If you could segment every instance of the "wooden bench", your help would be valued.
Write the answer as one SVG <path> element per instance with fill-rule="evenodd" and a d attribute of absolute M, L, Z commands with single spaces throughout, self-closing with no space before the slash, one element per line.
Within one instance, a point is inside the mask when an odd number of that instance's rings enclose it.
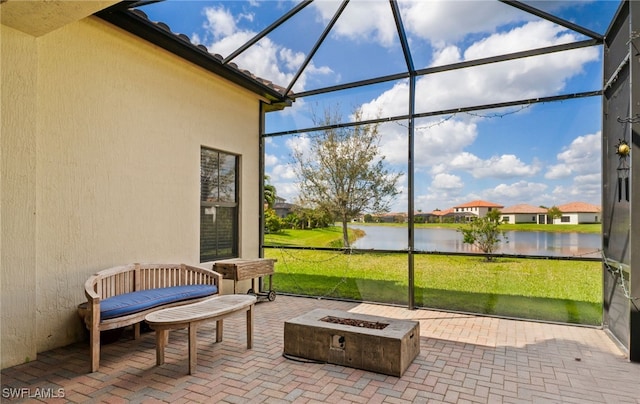
<path fill-rule="evenodd" d="M 100 358 L 100 332 L 132 325 L 134 326 L 134 338 L 140 338 L 140 324 L 147 314 L 166 308 L 202 301 L 220 293 L 222 276 L 215 271 L 200 267 L 183 264 L 140 264 L 136 263 L 102 270 L 91 276 L 85 283 L 85 294 L 88 301 L 78 306 L 78 312 L 90 332 L 90 372 L 98 371 Z"/>
<path fill-rule="evenodd" d="M 145 320 L 156 333 L 156 363 L 161 366 L 164 362 L 164 352 L 168 339 L 167 331 L 177 329 L 188 328 L 188 341 L 189 375 L 195 374 L 197 361 L 197 342 L 196 338 L 198 325 L 205 322 L 216 321 L 216 342 L 221 342 L 223 335 L 223 319 L 237 312 L 246 311 L 247 348 L 252 349 L 253 333 L 253 307 L 257 300 L 254 295 L 224 295 L 215 297 L 200 302 L 156 311 L 145 316 Z"/>

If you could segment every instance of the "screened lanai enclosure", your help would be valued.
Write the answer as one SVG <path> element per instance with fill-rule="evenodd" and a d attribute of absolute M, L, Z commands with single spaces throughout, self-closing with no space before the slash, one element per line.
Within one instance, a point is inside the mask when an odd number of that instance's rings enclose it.
<path fill-rule="evenodd" d="M 640 120 L 638 72 L 640 49 L 640 3 L 605 1 L 324 1 L 143 1 L 131 3 L 130 12 L 143 11 L 146 19 L 166 23 L 168 32 L 180 32 L 188 45 L 200 48 L 207 63 L 235 66 L 275 87 L 282 97 L 261 110 L 262 180 L 275 195 L 275 211 L 283 217 L 292 212 L 312 212 L 315 207 L 302 197 L 297 157 L 314 150 L 313 143 L 331 133 L 352 134 L 376 132 L 372 146 L 389 176 L 397 179 L 384 212 L 362 210 L 350 218 L 349 228 L 358 235 L 349 246 L 297 239 L 305 233 L 256 231 L 265 257 L 277 258 L 274 286 L 279 293 L 392 304 L 594 326 L 603 325 L 635 361 L 640 361 L 640 271 L 637 267 L 639 217 L 634 199 L 634 170 Z M 507 231 L 492 259 L 464 241 L 458 228 L 471 217 L 482 216 L 483 209 L 498 210 L 505 226 L 528 223 L 533 231 Z M 590 228 L 592 237 L 561 229 L 578 223 Z M 549 214 L 551 207 L 564 207 L 559 218 Z M 332 227 L 316 231 L 330 235 Z M 297 226 L 284 221 L 284 228 Z"/>

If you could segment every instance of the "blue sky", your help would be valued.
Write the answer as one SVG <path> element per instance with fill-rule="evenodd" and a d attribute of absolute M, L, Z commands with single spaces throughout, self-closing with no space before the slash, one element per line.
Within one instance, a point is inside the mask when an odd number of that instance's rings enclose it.
<path fill-rule="evenodd" d="M 426 212 L 480 199 L 508 206 L 522 203 L 550 206 L 576 201 L 601 204 L 601 97 L 588 97 L 557 102 L 435 116 L 416 120 L 415 155 L 415 208 Z M 581 34 L 496 1 L 398 1 L 415 67 L 419 69 L 589 39 Z M 602 87 L 602 47 L 586 48 L 419 77 L 416 86 L 416 112 L 428 112 L 598 90 Z M 352 0 L 293 87 L 295 93 L 407 71 L 388 0 Z M 286 1 L 202 1 L 167 1 L 143 7 L 150 20 L 167 23 L 173 32 L 179 33 L 225 57 L 299 3 Z M 337 9 L 339 1 L 317 0 L 234 60 L 242 68 L 282 86 L 287 87 Z M 293 106 L 281 112 L 267 114 L 267 134 L 313 127 L 312 116 L 327 108 L 338 109 L 346 122 L 356 107 L 368 118 L 407 115 L 407 82 L 402 80 L 298 99 Z M 266 170 L 279 195 L 294 203 L 297 194 L 296 179 L 291 166 L 291 150 L 309 145 L 308 133 L 267 138 Z M 620 3 L 614 1 L 550 1 L 526 3 L 603 35 Z M 407 121 L 380 124 L 381 148 L 390 170 L 404 173 L 399 184 L 400 194 L 391 207 L 395 212 L 407 211 Z"/>

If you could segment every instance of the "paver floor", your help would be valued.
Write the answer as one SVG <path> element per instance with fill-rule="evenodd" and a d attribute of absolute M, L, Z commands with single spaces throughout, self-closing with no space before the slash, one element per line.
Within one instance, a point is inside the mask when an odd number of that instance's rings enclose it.
<path fill-rule="evenodd" d="M 2 402 L 152 403 L 157 402 L 188 403 L 534 403 L 640 403 L 640 364 L 630 363 L 615 343 L 601 329 L 541 323 L 369 304 L 363 304 L 279 295 L 275 301 L 258 303 L 255 309 L 254 349 L 246 350 L 244 313 L 225 319 L 224 340 L 215 344 L 215 323 L 203 325 L 198 331 L 198 374 L 188 375 L 187 330 L 172 331 L 166 352 L 164 365 L 156 366 L 154 333 L 146 333 L 138 340 L 129 339 L 126 334 L 116 342 L 102 346 L 100 370 L 89 374 L 89 343 L 79 343 L 39 354 L 37 360 L 1 371 Z M 291 360 L 282 356 L 284 321 L 317 308 L 335 309 L 388 317 L 419 320 L 421 327 L 421 352 L 401 378 L 340 366 Z"/>

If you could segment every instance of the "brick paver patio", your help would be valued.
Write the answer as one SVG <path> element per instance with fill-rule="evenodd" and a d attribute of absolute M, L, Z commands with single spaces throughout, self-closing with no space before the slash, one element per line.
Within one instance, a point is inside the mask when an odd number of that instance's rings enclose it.
<path fill-rule="evenodd" d="M 146 333 L 137 341 L 124 337 L 115 343 L 103 345 L 100 372 L 89 373 L 89 343 L 80 343 L 39 354 L 36 361 L 2 370 L 2 402 L 76 402 L 135 403 L 139 402 L 206 403 L 504 403 L 640 403 L 640 364 L 630 363 L 612 340 L 601 329 L 520 321 L 433 311 L 295 297 L 279 295 L 275 301 L 256 304 L 254 345 L 252 350 L 246 350 L 245 315 L 237 315 L 225 320 L 224 341 L 215 344 L 215 323 L 204 325 L 198 331 L 198 374 L 188 376 L 187 339 L 186 329 L 173 332 L 166 350 L 164 366 L 156 366 L 154 334 Z M 396 318 L 414 319 L 421 322 L 421 352 L 401 378 L 393 377 L 330 364 L 305 363 L 282 357 L 284 321 L 307 312 L 315 308 L 336 309 Z"/>

